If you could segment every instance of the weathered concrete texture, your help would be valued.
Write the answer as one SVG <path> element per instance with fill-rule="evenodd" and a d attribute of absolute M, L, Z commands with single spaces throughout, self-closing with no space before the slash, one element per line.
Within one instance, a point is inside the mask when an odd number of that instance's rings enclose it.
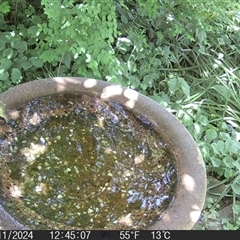
<path fill-rule="evenodd" d="M 19 229 L 25 230 L 30 229 L 26 227 L 21 224 L 13 218 L 5 211 L 1 205 L 0 206 L 0 230 L 8 230 L 17 229 L 21 230 Z"/>
<path fill-rule="evenodd" d="M 176 159 L 176 167 L 178 171 L 178 180 L 177 192 L 174 200 L 160 220 L 150 228 L 157 230 L 191 229 L 199 217 L 204 204 L 206 189 L 206 173 L 204 163 L 199 150 L 190 134 L 182 124 L 170 113 L 164 108 L 149 98 L 135 91 L 118 85 L 114 85 L 107 82 L 94 79 L 60 77 L 41 80 L 38 80 L 20 85 L 0 94 L 0 100 L 6 105 L 9 115 L 14 114 L 14 108 L 37 97 L 59 93 L 80 92 L 86 94 L 95 94 L 99 96 L 103 99 L 110 99 L 118 102 L 127 108 L 136 113 L 151 121 L 154 128 L 158 132 L 174 154 Z"/>

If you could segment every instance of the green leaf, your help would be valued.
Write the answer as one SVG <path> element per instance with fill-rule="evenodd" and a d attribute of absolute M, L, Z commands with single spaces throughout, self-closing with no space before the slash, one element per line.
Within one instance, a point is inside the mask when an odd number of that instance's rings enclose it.
<path fill-rule="evenodd" d="M 127 63 L 128 69 L 131 73 L 132 73 L 136 72 L 137 68 L 136 69 L 136 65 L 134 61 L 129 60 Z"/>
<path fill-rule="evenodd" d="M 168 81 L 169 89 L 170 93 L 173 94 L 180 88 L 179 83 L 179 82 L 178 78 L 171 78 L 169 82 Z"/>
<path fill-rule="evenodd" d="M 31 61 L 30 62 L 26 56 L 25 56 L 23 57 L 22 57 L 20 62 L 21 66 L 24 70 L 30 69 L 33 65 Z"/>
<path fill-rule="evenodd" d="M 235 182 L 234 180 L 233 184 L 231 184 L 232 190 L 233 190 L 235 194 L 240 195 L 240 182 L 238 177 L 236 180 L 235 178 Z"/>
<path fill-rule="evenodd" d="M 234 154 L 238 153 L 239 149 L 240 151 L 240 146 L 238 142 L 231 139 L 227 139 L 225 143 L 225 146 L 226 150 L 227 150 L 231 153 L 236 153 Z"/>
<path fill-rule="evenodd" d="M 180 81 L 181 87 L 183 91 L 183 92 L 188 98 L 190 95 L 190 90 L 189 86 L 185 80 L 183 78 L 179 77 L 178 80 Z"/>
<path fill-rule="evenodd" d="M 232 163 L 234 164 L 233 165 L 238 169 L 240 169 L 240 162 L 236 161 Z"/>
<path fill-rule="evenodd" d="M 217 141 L 219 142 L 217 143 L 215 142 L 211 143 L 211 146 L 215 154 L 219 154 L 221 151 L 220 152 L 221 148 L 219 146 L 219 144 L 217 144 L 221 141 Z M 223 148 L 224 146 L 224 142 L 222 142 Z"/>
<path fill-rule="evenodd" d="M 42 23 L 42 19 L 38 16 L 34 15 L 32 18 L 32 22 L 37 25 L 37 24 L 41 24 Z"/>
<path fill-rule="evenodd" d="M 11 59 L 13 55 L 13 50 L 11 49 L 5 49 L 3 52 L 3 57 L 6 57 L 7 59 Z"/>
<path fill-rule="evenodd" d="M 201 124 L 203 126 L 207 126 L 209 123 L 208 118 L 206 116 L 202 115 L 200 115 L 198 119 L 199 124 Z"/>
<path fill-rule="evenodd" d="M 210 129 L 206 130 L 206 133 L 204 139 L 205 137 L 205 140 L 209 141 L 209 142 L 216 138 L 218 134 L 217 133 L 214 129 Z"/>
<path fill-rule="evenodd" d="M 229 168 L 234 168 L 235 167 L 233 163 L 234 163 L 234 159 L 230 156 L 227 156 L 223 158 L 223 161 L 225 165 Z"/>
<path fill-rule="evenodd" d="M 210 158 L 211 162 L 213 166 L 213 167 L 218 168 L 221 166 L 221 160 L 219 158 L 211 157 Z"/>
<path fill-rule="evenodd" d="M 0 80 L 7 80 L 9 77 L 9 73 L 6 71 L 2 69 L 0 69 Z"/>
<path fill-rule="evenodd" d="M 40 68 L 42 67 L 44 63 L 43 60 L 33 57 L 31 57 L 30 60 L 35 67 Z"/>
<path fill-rule="evenodd" d="M 38 36 L 40 32 L 38 26 L 34 25 L 35 26 L 31 26 L 27 31 L 28 35 L 30 35 L 32 37 L 37 37 Z"/>
<path fill-rule="evenodd" d="M 224 95 L 222 96 L 226 98 L 226 99 L 230 96 L 231 92 L 232 91 L 228 91 L 230 90 L 224 86 L 220 85 L 214 85 L 212 88 L 216 90 L 219 94 Z"/>
<path fill-rule="evenodd" d="M 1 59 L 0 65 L 0 69 L 6 70 L 10 68 L 9 67 L 12 65 L 12 61 L 8 59 L 3 59 L 5 58 Z"/>
<path fill-rule="evenodd" d="M 27 42 L 25 41 L 19 41 L 21 42 L 17 42 L 14 47 L 18 50 L 18 52 L 22 53 L 27 50 Z"/>
<path fill-rule="evenodd" d="M 196 31 L 196 35 L 200 43 L 203 43 L 201 42 L 205 41 L 207 35 L 206 34 L 205 30 L 203 29 L 201 29 L 197 28 Z"/>
<path fill-rule="evenodd" d="M 224 177 L 228 179 L 234 176 L 234 171 L 231 169 L 227 169 L 229 168 L 225 169 L 224 173 Z"/>
<path fill-rule="evenodd" d="M 10 5 L 9 7 L 8 1 L 5 1 L 1 3 L 0 6 L 0 12 L 4 14 L 11 12 L 10 11 Z"/>
<path fill-rule="evenodd" d="M 11 74 L 11 78 L 13 83 L 19 83 L 22 78 L 22 76 L 20 70 L 16 68 L 13 68 Z"/>
<path fill-rule="evenodd" d="M 66 52 L 63 59 L 63 63 L 65 64 L 68 69 L 70 69 L 70 65 L 72 57 L 72 54 L 70 52 Z"/>
<path fill-rule="evenodd" d="M 6 44 L 4 40 L 2 39 L 0 39 L 0 51 L 1 51 L 5 48 L 5 44 Z"/>
<path fill-rule="evenodd" d="M 232 208 L 234 213 L 236 214 L 240 214 L 240 205 L 234 204 Z M 239 220 L 240 220 L 240 219 L 239 218 Z"/>
<path fill-rule="evenodd" d="M 125 15 L 121 15 L 121 20 L 125 25 L 128 21 L 128 19 Z"/>

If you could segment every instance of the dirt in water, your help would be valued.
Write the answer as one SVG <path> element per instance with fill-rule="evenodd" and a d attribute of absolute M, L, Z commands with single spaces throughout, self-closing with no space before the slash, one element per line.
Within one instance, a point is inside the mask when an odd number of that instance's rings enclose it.
<path fill-rule="evenodd" d="M 174 156 L 153 128 L 151 122 L 142 116 L 133 114 L 118 103 L 110 100 L 105 101 L 95 96 L 72 94 L 64 94 L 37 98 L 15 110 L 15 118 L 10 120 L 8 128 L 0 137 L 0 168 L 0 201 L 17 220 L 33 229 L 69 229 L 73 228 L 82 229 L 144 229 L 156 222 L 174 198 L 177 181 L 177 172 L 174 166 Z"/>

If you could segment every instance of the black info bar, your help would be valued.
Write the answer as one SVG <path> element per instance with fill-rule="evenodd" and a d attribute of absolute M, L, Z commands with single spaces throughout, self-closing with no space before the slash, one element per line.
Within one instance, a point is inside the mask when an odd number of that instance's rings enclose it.
<path fill-rule="evenodd" d="M 0 230 L 0 240 L 182 240 L 180 239 L 189 240 L 200 240 L 204 239 L 205 240 L 219 239 L 223 239 L 240 240 L 240 231 L 212 231 L 200 230 L 196 231 L 172 230 L 122 230 L 118 231 L 112 230 Z"/>

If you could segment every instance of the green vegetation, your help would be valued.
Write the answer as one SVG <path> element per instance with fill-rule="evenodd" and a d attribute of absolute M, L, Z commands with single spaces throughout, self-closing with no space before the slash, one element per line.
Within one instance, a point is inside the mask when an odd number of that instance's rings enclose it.
<path fill-rule="evenodd" d="M 238 1 L 222 0 L 178 0 L 174 1 L 164 0 L 121 0 L 103 1 L 49 0 L 36 1 L 22 0 L 3 0 L 0 5 L 0 92 L 12 86 L 35 79 L 56 76 L 74 76 L 93 77 L 106 80 L 133 88 L 150 97 L 167 108 L 186 126 L 199 146 L 206 164 L 208 175 L 219 179 L 221 184 L 226 184 L 225 191 L 221 193 L 216 201 L 208 199 L 208 207 L 203 215 L 207 222 L 208 217 L 217 214 L 217 209 L 222 201 L 227 198 L 233 203 L 233 215 L 231 219 L 223 219 L 224 229 L 235 229 L 240 227 L 240 223 L 236 216 L 240 213 L 240 206 L 235 202 L 239 200 L 240 190 L 240 70 L 238 64 L 240 60 L 240 14 Z"/>

